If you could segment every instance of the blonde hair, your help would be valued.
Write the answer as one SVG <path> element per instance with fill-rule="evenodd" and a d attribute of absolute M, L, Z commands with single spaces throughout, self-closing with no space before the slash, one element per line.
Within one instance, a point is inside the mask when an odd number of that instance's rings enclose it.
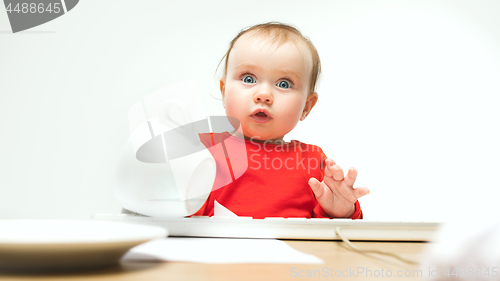
<path fill-rule="evenodd" d="M 254 32 L 256 35 L 265 36 L 271 38 L 271 42 L 277 44 L 278 47 L 288 42 L 292 42 L 296 45 L 302 43 L 305 45 L 311 56 L 312 68 L 311 78 L 309 88 L 310 92 L 314 92 L 321 70 L 320 58 L 316 49 L 312 43 L 307 37 L 303 36 L 297 28 L 289 25 L 277 22 L 270 22 L 256 25 L 241 30 L 236 37 L 234 37 L 230 44 L 229 48 L 219 63 L 219 67 L 224 60 L 223 79 L 225 79 L 227 74 L 228 58 L 237 40 L 243 35 L 250 32 Z"/>

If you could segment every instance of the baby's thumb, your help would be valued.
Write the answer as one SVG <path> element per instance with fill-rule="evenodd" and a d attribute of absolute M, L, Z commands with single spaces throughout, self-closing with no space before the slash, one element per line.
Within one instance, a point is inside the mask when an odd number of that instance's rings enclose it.
<path fill-rule="evenodd" d="M 308 182 L 312 190 L 315 195 L 316 199 L 319 199 L 325 193 L 323 188 L 321 184 L 316 178 L 312 177 L 313 178 L 310 178 Z"/>

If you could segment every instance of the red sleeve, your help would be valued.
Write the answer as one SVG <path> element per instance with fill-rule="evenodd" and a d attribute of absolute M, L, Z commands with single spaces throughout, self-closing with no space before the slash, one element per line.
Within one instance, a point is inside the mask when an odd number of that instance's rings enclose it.
<path fill-rule="evenodd" d="M 319 204 L 318 202 L 317 204 L 313 211 L 312 217 L 315 218 L 331 218 L 322 208 Z M 362 211 L 360 207 L 359 201 L 356 201 L 355 204 L 355 210 L 351 217 L 350 218 L 354 220 L 355 219 L 363 219 L 363 215 Z"/>
<path fill-rule="evenodd" d="M 363 215 L 362 211 L 360 207 L 359 201 L 356 201 L 355 204 L 355 210 L 352 216 L 351 215 L 351 219 L 363 219 Z"/>

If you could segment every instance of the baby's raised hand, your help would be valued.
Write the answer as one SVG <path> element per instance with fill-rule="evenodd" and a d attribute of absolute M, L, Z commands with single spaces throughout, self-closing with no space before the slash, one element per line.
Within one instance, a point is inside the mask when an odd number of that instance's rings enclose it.
<path fill-rule="evenodd" d="M 369 194 L 369 190 L 366 187 L 354 188 L 353 187 L 357 174 L 356 168 L 351 167 L 345 177 L 342 169 L 331 159 L 326 159 L 325 175 L 323 181 L 319 182 L 316 178 L 310 178 L 309 183 L 319 203 L 325 212 L 331 217 L 343 218 L 344 217 L 351 217 L 355 210 L 354 203 L 361 197 Z"/>

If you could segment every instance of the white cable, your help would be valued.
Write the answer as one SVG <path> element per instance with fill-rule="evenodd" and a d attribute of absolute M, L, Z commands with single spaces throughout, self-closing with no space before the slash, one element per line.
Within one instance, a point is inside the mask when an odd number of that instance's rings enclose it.
<path fill-rule="evenodd" d="M 344 242 L 353 250 L 357 252 L 364 253 L 371 253 L 391 256 L 404 262 L 410 264 L 417 265 L 420 264 L 416 261 L 409 259 L 404 258 L 394 253 L 376 250 L 364 250 L 360 249 L 354 245 L 342 234 L 340 226 L 336 228 L 336 233 L 342 240 Z"/>

